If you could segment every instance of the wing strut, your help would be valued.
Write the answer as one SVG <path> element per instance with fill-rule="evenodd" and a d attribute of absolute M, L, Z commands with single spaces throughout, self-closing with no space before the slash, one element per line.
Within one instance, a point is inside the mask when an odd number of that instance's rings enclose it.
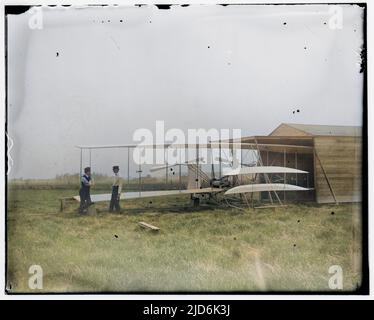
<path fill-rule="evenodd" d="M 263 162 L 262 160 L 261 153 L 258 147 L 257 139 L 255 139 L 255 142 L 258 153 L 258 159 L 260 163 L 261 166 L 263 166 Z M 270 178 L 269 180 L 268 174 L 264 174 L 265 179 L 267 183 L 270 183 Z M 274 191 L 274 192 L 276 196 L 278 201 L 279 201 L 280 205 L 282 205 L 282 203 L 276 191 Z M 269 196 L 272 203 L 273 203 L 273 200 L 271 196 L 271 192 L 269 190 L 268 192 Z"/>

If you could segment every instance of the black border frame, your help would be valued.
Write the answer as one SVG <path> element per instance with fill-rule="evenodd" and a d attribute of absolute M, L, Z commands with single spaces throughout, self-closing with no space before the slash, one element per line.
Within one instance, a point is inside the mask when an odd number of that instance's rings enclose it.
<path fill-rule="evenodd" d="M 268 291 L 264 292 L 260 291 L 237 291 L 217 292 L 201 291 L 197 292 L 181 291 L 174 291 L 162 292 L 154 291 L 94 292 L 68 292 L 64 293 L 54 292 L 11 292 L 7 290 L 8 266 L 8 245 L 7 241 L 8 237 L 7 229 L 8 201 L 8 179 L 7 175 L 8 165 L 8 154 L 7 135 L 4 134 L 6 150 L 5 155 L 5 251 L 5 285 L 4 292 L 8 295 L 67 295 L 71 296 L 78 295 L 158 295 L 220 295 L 246 295 L 250 296 L 255 295 L 320 295 L 331 296 L 335 295 L 339 296 L 350 295 L 369 295 L 369 239 L 368 235 L 369 231 L 368 182 L 368 123 L 367 112 L 368 108 L 367 61 L 367 2 L 349 3 L 338 3 L 246 3 L 216 4 L 224 6 L 241 5 L 251 6 L 282 5 L 282 6 L 293 5 L 356 5 L 364 8 L 363 21 L 363 34 L 364 42 L 363 46 L 361 66 L 363 74 L 363 97 L 362 156 L 362 279 L 361 286 L 354 291 Z M 5 133 L 8 133 L 8 99 L 7 95 L 8 85 L 8 53 L 7 42 L 8 38 L 7 29 L 7 14 L 21 14 L 38 5 L 10 5 L 4 4 L 4 18 L 5 78 Z M 183 5 L 182 4 L 156 5 L 159 9 L 168 9 L 174 5 Z M 94 4 L 93 6 L 105 7 L 106 5 Z M 68 7 L 72 5 L 62 5 Z M 49 5 L 53 7 L 57 5 Z"/>

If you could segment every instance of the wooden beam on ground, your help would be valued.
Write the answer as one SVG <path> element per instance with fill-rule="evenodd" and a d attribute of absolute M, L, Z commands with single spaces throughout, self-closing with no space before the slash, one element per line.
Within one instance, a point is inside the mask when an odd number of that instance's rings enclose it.
<path fill-rule="evenodd" d="M 140 222 L 138 223 L 141 227 L 146 228 L 154 231 L 158 231 L 161 229 L 157 227 L 152 225 L 145 222 Z"/>
<path fill-rule="evenodd" d="M 287 207 L 287 205 L 283 205 L 283 204 L 281 205 L 277 205 L 263 206 L 259 206 L 253 208 L 255 209 L 261 209 L 272 208 Z"/>

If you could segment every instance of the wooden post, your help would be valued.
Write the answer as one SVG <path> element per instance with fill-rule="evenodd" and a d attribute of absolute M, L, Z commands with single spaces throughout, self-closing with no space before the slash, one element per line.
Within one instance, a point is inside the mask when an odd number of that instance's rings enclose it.
<path fill-rule="evenodd" d="M 219 143 L 219 178 L 223 177 L 222 176 L 222 160 L 221 155 L 222 157 L 221 150 L 221 140 Z"/>
<path fill-rule="evenodd" d="M 139 189 L 139 196 L 141 196 L 142 187 L 141 183 L 142 183 L 141 179 L 141 175 L 142 171 L 141 168 L 141 164 L 140 153 L 139 155 L 139 160 L 138 169 L 138 173 Z"/>
<path fill-rule="evenodd" d="M 127 182 L 129 188 L 130 178 L 130 149 L 131 148 L 127 147 Z"/>
<path fill-rule="evenodd" d="M 283 153 L 285 154 L 283 155 L 284 161 L 284 167 L 286 167 L 286 150 L 285 147 Z M 287 192 L 283 191 L 283 199 L 285 202 L 286 198 L 286 193 Z M 286 184 L 286 173 L 284 173 L 284 184 Z"/>
<path fill-rule="evenodd" d="M 240 148 L 240 168 L 242 168 L 243 158 L 242 148 L 241 150 Z M 240 184 L 244 183 L 243 182 L 243 175 L 240 175 Z"/>
<path fill-rule="evenodd" d="M 166 167 L 165 177 L 166 187 L 168 183 L 168 168 L 169 170 L 168 165 L 168 146 L 166 146 L 164 157 L 165 159 L 165 166 L 166 164 L 165 169 Z"/>
<path fill-rule="evenodd" d="M 64 198 L 60 198 L 60 212 L 63 212 L 65 208 L 65 199 Z"/>
<path fill-rule="evenodd" d="M 299 169 L 297 167 L 297 150 L 295 153 L 295 169 Z M 296 172 L 296 185 L 298 185 L 298 175 Z"/>
<path fill-rule="evenodd" d="M 195 207 L 199 207 L 200 203 L 200 198 L 198 197 L 194 197 L 192 198 L 193 202 L 193 206 Z"/>
<path fill-rule="evenodd" d="M 92 167 L 91 156 L 92 152 L 90 151 L 92 150 L 90 147 L 89 152 L 89 166 L 91 169 L 91 178 L 93 183 L 95 183 L 93 177 L 93 172 Z"/>
<path fill-rule="evenodd" d="M 309 173 L 307 173 L 306 176 L 307 184 L 307 188 L 309 188 Z"/>
<path fill-rule="evenodd" d="M 182 188 L 181 183 L 181 173 L 182 175 L 181 170 L 182 166 L 181 161 L 181 150 L 179 149 L 180 150 L 179 157 L 179 190 L 180 192 Z"/>
<path fill-rule="evenodd" d="M 80 152 L 80 161 L 79 176 L 79 184 L 81 183 L 82 171 L 82 160 L 83 154 L 83 150 L 81 147 Z"/>
<path fill-rule="evenodd" d="M 196 181 L 196 189 L 200 188 L 199 187 L 199 146 L 200 145 L 196 144 L 196 161 L 197 165 L 196 174 L 196 178 L 195 183 Z"/>

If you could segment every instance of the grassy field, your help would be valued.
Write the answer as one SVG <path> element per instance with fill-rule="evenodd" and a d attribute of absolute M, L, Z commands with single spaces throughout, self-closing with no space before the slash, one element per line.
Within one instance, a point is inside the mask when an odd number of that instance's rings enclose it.
<path fill-rule="evenodd" d="M 97 292 L 192 291 L 196 292 L 235 291 L 302 291 L 317 290 L 330 291 L 328 281 L 331 276 L 328 271 L 331 265 L 340 265 L 343 270 L 344 290 L 354 290 L 360 283 L 360 270 L 361 234 L 360 219 L 361 209 L 359 205 L 294 205 L 276 209 L 240 210 L 203 204 L 200 208 L 192 208 L 188 196 L 178 196 L 148 200 L 122 201 L 123 212 L 119 214 L 108 214 L 105 204 L 96 204 L 97 214 L 79 217 L 76 203 L 71 203 L 63 213 L 59 212 L 58 197 L 77 194 L 74 190 L 26 190 L 11 190 L 8 194 L 7 234 L 8 240 L 8 270 L 7 287 L 9 292 Z M 35 264 L 43 268 L 43 290 L 32 290 L 28 288 L 29 267 Z M 140 220 L 161 227 L 158 233 L 145 230 L 137 225 Z"/>
<path fill-rule="evenodd" d="M 70 191 L 76 189 L 80 179 L 78 173 L 76 174 L 70 174 L 58 176 L 53 179 L 14 179 L 10 181 L 8 187 L 9 191 L 16 190 L 69 190 Z M 146 190 L 162 190 L 179 189 L 179 180 L 175 178 L 172 179 L 172 183 L 170 183 L 171 179 L 169 176 L 168 184 L 165 183 L 165 178 L 146 176 L 142 176 L 142 187 Z M 97 192 L 108 192 L 110 189 L 113 182 L 113 177 L 96 173 L 93 177 L 94 185 L 93 191 Z M 139 189 L 139 182 L 138 178 L 132 178 L 128 180 L 124 178 L 126 182 L 123 186 L 123 191 L 135 191 Z M 181 184 L 185 189 L 187 186 L 187 181 L 188 177 L 182 174 L 181 179 Z"/>

